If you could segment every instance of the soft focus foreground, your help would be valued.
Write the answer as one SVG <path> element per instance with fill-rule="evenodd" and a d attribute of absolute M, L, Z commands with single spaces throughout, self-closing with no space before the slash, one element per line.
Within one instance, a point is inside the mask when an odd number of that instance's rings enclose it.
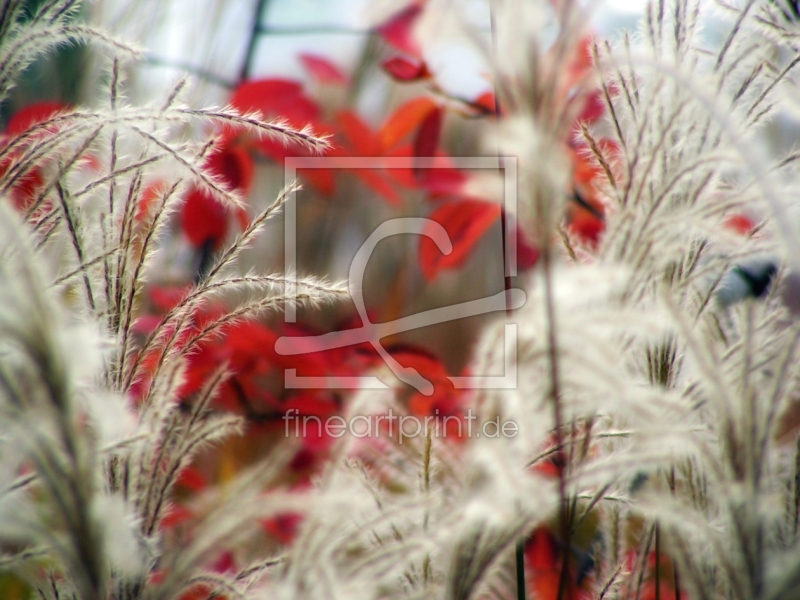
<path fill-rule="evenodd" d="M 425 598 L 789 600 L 800 597 L 800 233 L 798 153 L 793 153 L 800 16 L 785 0 L 703 3 L 657 0 L 645 7 L 639 29 L 604 40 L 592 27 L 590 7 L 570 0 L 467 2 L 436 0 L 353 4 L 359 29 L 353 53 L 266 51 L 268 1 L 238 3 L 243 22 L 212 21 L 193 42 L 207 51 L 179 60 L 138 44 L 170 37 L 177 3 L 0 0 L 0 468 L 0 597 L 60 599 Z M 222 2 L 201 4 L 227 15 Z"/>

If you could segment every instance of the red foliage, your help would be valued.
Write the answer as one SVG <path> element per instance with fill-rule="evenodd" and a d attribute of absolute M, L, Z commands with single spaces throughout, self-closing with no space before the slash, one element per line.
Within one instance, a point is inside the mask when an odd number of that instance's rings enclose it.
<path fill-rule="evenodd" d="M 326 84 L 345 85 L 349 83 L 349 79 L 341 70 L 341 69 L 326 58 L 315 54 L 307 53 L 302 53 L 299 57 L 304 67 L 309 73 L 313 79 L 320 83 Z"/>
<path fill-rule="evenodd" d="M 420 127 L 414 140 L 413 150 L 414 156 L 421 160 L 415 161 L 414 175 L 419 179 L 422 177 L 421 170 L 427 166 L 430 162 L 430 158 L 436 154 L 441 131 L 444 113 L 441 108 L 436 108 L 428 113 L 421 122 Z"/>
<path fill-rule="evenodd" d="M 424 61 L 414 58 L 410 58 L 399 56 L 395 56 L 381 63 L 381 67 L 395 80 L 401 82 L 411 82 L 429 78 L 430 74 Z"/>
<path fill-rule="evenodd" d="M 187 507 L 173 503 L 168 506 L 160 523 L 161 529 L 168 531 L 191 521 L 194 516 L 192 512 Z"/>
<path fill-rule="evenodd" d="M 199 249 L 208 243 L 215 249 L 220 247 L 225 237 L 228 227 L 228 214 L 226 209 L 214 198 L 204 190 L 194 187 L 188 192 L 181 211 L 181 226 L 190 243 Z"/>
<path fill-rule="evenodd" d="M 13 114 L 7 123 L 4 133 L 9 136 L 14 137 L 24 133 L 35 125 L 42 123 L 68 108 L 64 103 L 50 101 L 44 101 L 28 105 Z"/>
<path fill-rule="evenodd" d="M 756 227 L 756 223 L 749 217 L 743 214 L 738 213 L 727 216 L 723 224 L 726 228 L 743 236 L 747 236 L 752 234 Z"/>
<path fill-rule="evenodd" d="M 219 248 L 228 231 L 228 210 L 206 190 L 194 185 L 188 192 L 181 210 L 181 226 L 191 244 L 199 248 L 209 243 L 213 249 Z M 228 190 L 246 194 L 251 184 L 253 175 L 253 161 L 248 152 L 233 140 L 227 139 L 222 146 L 211 153 L 204 164 L 203 169 L 222 182 Z M 247 224 L 247 213 L 242 209 L 236 213 L 240 225 L 243 229 Z"/>
<path fill-rule="evenodd" d="M 12 139 L 21 135 L 36 125 L 47 121 L 69 107 L 59 102 L 46 101 L 32 104 L 24 107 L 12 115 L 0 137 L 0 144 L 4 144 Z M 19 177 L 9 191 L 12 202 L 17 210 L 24 211 L 35 201 L 39 190 L 44 182 L 41 164 L 29 169 Z M 0 176 L 5 174 L 18 154 L 17 152 L 11 152 L 0 164 Z M 58 129 L 49 126 L 42 134 L 53 133 Z"/>
<path fill-rule="evenodd" d="M 536 265 L 540 256 L 540 251 L 538 247 L 531 242 L 519 226 L 517 224 L 516 230 L 517 267 L 524 271 L 529 269 Z"/>
<path fill-rule="evenodd" d="M 420 56 L 420 48 L 413 35 L 413 28 L 422 12 L 424 2 L 420 0 L 415 0 L 403 9 L 395 13 L 386 21 L 375 29 L 378 34 L 389 44 L 402 52 L 412 56 Z"/>
<path fill-rule="evenodd" d="M 598 191 L 598 187 L 606 182 L 606 174 L 591 155 L 588 146 L 575 144 L 570 149 L 573 165 L 573 177 L 572 184 L 576 195 L 592 209 L 574 202 L 570 203 L 567 218 L 569 231 L 591 250 L 596 248 L 605 229 L 605 222 L 603 217 L 605 210 L 605 205 L 600 198 Z M 597 141 L 600 150 L 607 159 L 613 161 L 614 156 L 619 152 L 618 146 L 611 140 L 603 138 Z"/>
<path fill-rule="evenodd" d="M 428 115 L 439 107 L 430 97 L 424 96 L 411 99 L 398 107 L 384 122 L 378 134 L 379 147 L 384 150 L 388 150 L 394 147 L 414 130 L 418 128 Z"/>
<path fill-rule="evenodd" d="M 495 114 L 497 107 L 495 95 L 492 91 L 486 91 L 481 94 L 474 100 L 470 103 L 475 107 L 485 114 Z"/>
<path fill-rule="evenodd" d="M 203 473 L 193 466 L 188 466 L 181 471 L 175 484 L 177 488 L 181 488 L 192 491 L 197 492 L 201 491 L 207 488 L 208 484 L 208 479 Z"/>
<path fill-rule="evenodd" d="M 301 128 L 311 125 L 316 133 L 324 133 L 328 130 L 319 119 L 319 108 L 315 102 L 306 96 L 300 83 L 283 79 L 261 79 L 242 83 L 234 91 L 229 101 L 233 107 L 244 113 L 257 112 L 264 120 L 279 119 L 296 128 Z M 289 143 L 269 137 L 261 137 L 248 141 L 248 144 L 270 158 L 280 162 L 287 156 L 301 156 L 308 155 L 309 150 L 297 143 Z"/>
<path fill-rule="evenodd" d="M 559 588 L 563 563 L 563 545 L 548 526 L 539 526 L 531 535 L 525 543 L 525 566 L 528 573 L 527 582 L 533 597 L 539 600 L 556 600 L 559 596 Z M 566 600 L 591 600 L 594 596 L 591 583 L 594 579 L 586 574 L 578 573 L 579 567 L 574 560 L 568 560 L 568 567 L 570 572 L 566 580 L 566 585 L 563 597 Z"/>
<path fill-rule="evenodd" d="M 595 249 L 599 242 L 600 237 L 605 230 L 605 225 L 604 221 L 582 207 L 571 207 L 571 214 L 568 226 L 568 230 L 590 248 Z"/>
<path fill-rule="evenodd" d="M 420 265 L 425 279 L 431 282 L 441 270 L 459 268 L 467 259 L 475 245 L 492 224 L 500 218 L 501 206 L 492 203 L 476 200 L 454 200 L 443 202 L 428 218 L 443 226 L 452 244 L 452 253 L 442 254 L 433 240 L 426 235 L 420 237 L 419 248 Z M 426 231 L 433 231 L 430 225 Z"/>
<path fill-rule="evenodd" d="M 302 521 L 302 515 L 292 512 L 287 512 L 263 521 L 262 526 L 267 533 L 279 542 L 283 544 L 288 544 L 293 540 Z"/>

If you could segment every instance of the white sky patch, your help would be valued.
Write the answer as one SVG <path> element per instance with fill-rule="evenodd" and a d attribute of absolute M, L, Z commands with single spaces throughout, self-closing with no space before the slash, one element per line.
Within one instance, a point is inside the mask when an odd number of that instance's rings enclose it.
<path fill-rule="evenodd" d="M 621 13 L 641 14 L 646 6 L 646 0 L 605 0 L 601 9 L 609 9 Z"/>
<path fill-rule="evenodd" d="M 490 67 L 485 62 L 482 56 L 473 48 L 465 44 L 453 43 L 445 43 L 432 46 L 426 50 L 425 57 L 431 71 L 435 76 L 437 82 L 446 94 L 472 101 L 482 93 L 492 89 L 490 77 Z"/>

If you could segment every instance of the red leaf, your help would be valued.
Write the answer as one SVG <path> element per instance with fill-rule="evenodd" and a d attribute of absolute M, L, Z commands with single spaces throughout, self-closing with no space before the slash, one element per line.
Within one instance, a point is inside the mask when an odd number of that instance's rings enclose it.
<path fill-rule="evenodd" d="M 583 152 L 583 148 L 579 148 L 574 154 L 573 161 L 573 181 L 580 187 L 582 192 L 589 191 L 582 188 L 587 188 L 591 189 L 594 181 L 605 176 L 601 168 L 592 157 Z"/>
<path fill-rule="evenodd" d="M 495 94 L 491 91 L 486 91 L 478 96 L 478 97 L 470 103 L 481 112 L 485 114 L 495 114 L 497 107 Z"/>
<path fill-rule="evenodd" d="M 298 82 L 281 79 L 263 79 L 245 82 L 236 88 L 230 98 L 230 105 L 242 112 L 258 111 L 263 119 L 282 118 L 292 126 L 298 128 L 311 124 L 316 132 L 323 133 L 325 128 L 318 123 L 319 111 L 317 104 L 304 95 L 302 87 Z M 308 150 L 299 144 L 291 143 L 287 146 L 280 140 L 267 137 L 262 137 L 255 140 L 255 144 L 261 152 L 277 161 L 281 161 L 287 155 L 307 154 Z M 230 134 L 238 134 L 237 130 L 228 128 Z"/>
<path fill-rule="evenodd" d="M 436 383 L 443 382 L 451 388 L 454 387 L 452 383 L 447 377 L 447 371 L 440 359 L 430 352 L 423 348 L 412 345 L 402 344 L 404 345 L 397 345 L 387 348 L 387 352 L 399 363 L 407 368 L 411 367 L 418 371 L 422 376 Z"/>
<path fill-rule="evenodd" d="M 587 95 L 584 101 L 583 109 L 578 117 L 578 121 L 593 123 L 597 121 L 604 113 L 605 109 L 605 105 L 602 94 L 599 90 L 595 90 Z"/>
<path fill-rule="evenodd" d="M 563 545 L 547 524 L 537 527 L 526 542 L 524 551 L 525 555 L 526 570 L 531 570 L 528 579 L 531 595 L 539 600 L 556 600 L 559 596 L 559 589 L 561 585 L 561 571 L 563 564 Z M 578 583 L 576 575 L 576 566 L 571 559 L 568 569 L 569 573 L 563 593 L 563 598 L 571 600 L 589 600 L 595 596 L 591 591 L 592 577 L 583 577 L 583 583 Z"/>
<path fill-rule="evenodd" d="M 199 247 L 209 242 L 216 248 L 223 240 L 228 228 L 228 214 L 225 208 L 206 192 L 196 188 L 191 188 L 181 209 L 181 221 L 183 229 L 189 240 L 194 246 Z M 222 180 L 230 191 L 238 190 L 245 193 L 251 185 L 254 169 L 252 159 L 246 150 L 231 140 L 212 152 L 205 161 L 203 168 L 211 174 Z M 240 210 L 235 214 L 243 228 L 247 225 L 246 213 Z"/>
<path fill-rule="evenodd" d="M 252 182 L 254 168 L 252 158 L 244 148 L 232 142 L 228 142 L 210 154 L 204 164 L 204 169 L 223 180 L 230 191 L 238 190 L 244 194 L 248 191 Z"/>
<path fill-rule="evenodd" d="M 351 156 L 377 157 L 382 154 L 377 138 L 367 124 L 357 115 L 351 111 L 342 111 L 337 115 L 340 131 L 346 144 L 349 148 Z M 392 204 L 399 204 L 401 200 L 397 192 L 392 186 L 386 176 L 380 170 L 367 168 L 353 170 L 363 183 Z"/>
<path fill-rule="evenodd" d="M 437 150 L 436 155 L 420 170 L 409 168 L 396 168 L 386 170 L 392 180 L 407 188 L 424 190 L 430 193 L 429 200 L 458 196 L 462 194 L 464 186 L 468 179 L 467 175 L 453 167 L 452 160 L 440 150 Z M 403 144 L 389 151 L 387 156 L 408 158 L 412 155 L 412 149 L 410 145 Z"/>
<path fill-rule="evenodd" d="M 143 220 L 155 206 L 155 204 L 159 197 L 165 190 L 162 182 L 158 181 L 153 183 L 146 184 L 140 193 L 138 203 L 137 211 L 134 218 L 138 221 Z"/>
<path fill-rule="evenodd" d="M 189 466 L 181 470 L 176 481 L 175 485 L 191 491 L 198 492 L 208 488 L 208 480 L 195 466 Z"/>
<path fill-rule="evenodd" d="M 48 120 L 56 114 L 68 108 L 67 106 L 59 102 L 47 101 L 32 104 L 24 107 L 15 113 L 8 121 L 4 132 L 11 136 L 15 136 L 25 132 L 33 126 Z"/>
<path fill-rule="evenodd" d="M 734 214 L 727 217 L 723 223 L 723 226 L 728 229 L 742 235 L 750 235 L 755 228 L 756 224 L 748 216 L 741 214 Z"/>
<path fill-rule="evenodd" d="M 415 177 L 410 166 L 408 167 L 387 169 L 386 173 L 393 181 L 406 188 L 411 189 L 418 189 L 419 183 Z M 412 154 L 412 149 L 410 144 L 402 144 L 386 152 L 386 156 L 395 157 L 410 158 Z"/>
<path fill-rule="evenodd" d="M 228 226 L 228 216 L 226 208 L 206 192 L 197 188 L 191 188 L 181 209 L 181 226 L 191 244 L 198 248 L 209 242 L 214 248 L 219 247 L 225 237 Z"/>
<path fill-rule="evenodd" d="M 379 171 L 374 169 L 357 169 L 356 173 L 363 183 L 391 204 L 396 206 L 401 203 L 401 199 L 398 193 L 383 174 Z"/>
<path fill-rule="evenodd" d="M 34 167 L 18 179 L 10 190 L 10 196 L 14 206 L 19 212 L 27 211 L 37 198 L 39 191 L 43 184 L 44 180 L 41 169 Z"/>
<path fill-rule="evenodd" d="M 69 107 L 57 102 L 39 102 L 24 107 L 15 113 L 8 121 L 4 133 L 11 137 L 15 137 L 23 133 L 35 125 L 46 121 L 56 114 Z M 10 190 L 9 194 L 14 205 L 19 211 L 26 211 L 35 200 L 44 181 L 40 166 L 33 166 L 20 176 Z M 0 175 L 4 174 L 13 160 L 11 156 L 7 156 L 0 165 Z"/>
<path fill-rule="evenodd" d="M 346 110 L 337 113 L 337 119 L 341 133 L 349 146 L 356 155 L 372 157 L 380 155 L 379 146 L 374 134 L 368 125 L 353 111 Z"/>
<path fill-rule="evenodd" d="M 324 195 L 329 196 L 335 192 L 335 179 L 332 170 L 328 169 L 315 168 L 313 169 L 302 169 L 297 171 L 300 177 L 318 192 Z"/>
<path fill-rule="evenodd" d="M 217 559 L 213 561 L 209 567 L 212 572 L 219 573 L 234 573 L 236 570 L 236 563 L 232 551 L 226 550 Z"/>
<path fill-rule="evenodd" d="M 440 106 L 429 112 L 423 120 L 415 138 L 413 149 L 414 156 L 421 160 L 415 161 L 414 173 L 418 178 L 422 179 L 421 170 L 429 166 L 432 159 L 436 154 L 442 123 L 444 111 Z"/>
<path fill-rule="evenodd" d="M 518 224 L 516 227 L 517 253 L 517 267 L 521 270 L 527 270 L 533 267 L 537 263 L 540 256 L 540 252 L 538 248 L 530 242 L 525 234 Z"/>
<path fill-rule="evenodd" d="M 179 286 L 164 287 L 160 286 L 153 286 L 148 289 L 148 298 L 154 309 L 160 312 L 165 313 L 171 310 L 186 296 L 189 291 L 189 287 Z"/>
<path fill-rule="evenodd" d="M 192 519 L 193 513 L 187 508 L 183 506 L 175 504 L 171 504 L 167 509 L 160 523 L 160 529 L 163 531 L 167 531 Z"/>
<path fill-rule="evenodd" d="M 317 334 L 321 332 L 306 328 L 296 327 L 289 327 L 285 325 L 282 330 L 288 341 L 295 350 L 302 350 L 302 354 L 290 355 L 278 354 L 275 350 L 277 334 L 274 339 L 268 346 L 265 344 L 261 346 L 269 351 L 269 356 L 272 364 L 281 369 L 288 368 L 295 368 L 300 376 L 317 376 L 330 375 L 339 368 L 342 358 L 342 351 L 337 349 L 331 350 L 322 350 L 315 341 L 308 339 L 308 334 Z"/>
<path fill-rule="evenodd" d="M 265 531 L 274 537 L 281 543 L 286 544 L 292 541 L 302 520 L 302 515 L 297 513 L 287 512 L 278 515 L 262 522 Z"/>
<path fill-rule="evenodd" d="M 304 95 L 302 87 L 298 82 L 280 79 L 264 79 L 244 83 L 235 89 L 230 99 L 231 105 L 243 112 L 252 111 L 259 111 L 264 118 L 277 117 L 284 118 L 296 127 L 300 127 L 316 120 L 319 115 L 319 109 L 316 103 Z"/>
<path fill-rule="evenodd" d="M 155 315 L 142 315 L 134 320 L 131 329 L 133 333 L 144 336 L 149 335 L 161 324 L 162 317 Z"/>
<path fill-rule="evenodd" d="M 385 22 L 376 28 L 376 32 L 380 34 L 385 41 L 396 48 L 412 56 L 419 56 L 420 53 L 419 46 L 413 38 L 413 27 L 422 11 L 423 7 L 421 2 L 418 0 L 413 2 L 403 9 L 394 14 Z"/>
<path fill-rule="evenodd" d="M 462 172 L 450 166 L 435 166 L 439 161 L 434 160 L 434 166 L 426 170 L 422 176 L 418 178 L 418 183 L 435 198 L 445 196 L 457 195 L 462 191 L 463 187 L 467 180 L 467 176 Z"/>
<path fill-rule="evenodd" d="M 381 67 L 395 80 L 401 82 L 411 82 L 429 78 L 430 74 L 424 61 L 418 59 L 396 56 L 381 63 Z"/>
<path fill-rule="evenodd" d="M 378 137 L 381 147 L 386 150 L 392 148 L 418 126 L 430 112 L 437 108 L 437 104 L 430 97 L 419 97 L 406 102 L 398 107 L 386 120 L 378 133 Z"/>
<path fill-rule="evenodd" d="M 593 215 L 583 208 L 579 208 L 574 211 L 569 223 L 568 228 L 571 232 L 585 244 L 595 250 L 601 236 L 605 229 L 605 223 Z"/>
<path fill-rule="evenodd" d="M 232 106 L 244 112 L 256 110 L 261 111 L 265 116 L 273 112 L 275 107 L 283 103 L 286 98 L 302 96 L 303 92 L 302 85 L 294 81 L 282 79 L 262 79 L 244 82 L 233 91 L 229 101 Z"/>
<path fill-rule="evenodd" d="M 574 47 L 575 53 L 572 58 L 571 63 L 569 67 L 576 78 L 592 68 L 593 61 L 592 56 L 592 48 L 593 40 L 591 34 L 585 34 Z"/>
<path fill-rule="evenodd" d="M 419 255 L 421 270 L 426 280 L 430 281 L 434 279 L 438 272 L 444 269 L 454 269 L 463 264 L 478 241 L 495 221 L 500 218 L 501 209 L 500 205 L 478 200 L 456 200 L 443 203 L 428 218 L 444 226 L 453 247 L 452 252 L 447 255 L 441 254 L 437 245 L 426 235 L 420 236 Z"/>
<path fill-rule="evenodd" d="M 326 58 L 315 54 L 307 53 L 301 53 L 299 57 L 305 69 L 308 71 L 312 78 L 321 83 L 330 84 L 344 85 L 348 83 L 348 77 L 334 64 Z"/>
<path fill-rule="evenodd" d="M 525 558 L 528 566 L 537 571 L 542 571 L 556 569 L 560 568 L 560 562 L 558 559 L 558 552 L 556 539 L 543 525 L 534 530 L 530 537 L 525 544 Z"/>

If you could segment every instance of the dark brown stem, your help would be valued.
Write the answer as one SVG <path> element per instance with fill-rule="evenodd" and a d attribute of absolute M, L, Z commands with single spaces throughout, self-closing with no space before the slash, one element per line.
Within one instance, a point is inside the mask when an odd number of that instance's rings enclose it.
<path fill-rule="evenodd" d="M 553 409 L 555 443 L 556 447 L 563 447 L 563 414 L 561 402 L 560 375 L 554 301 L 553 294 L 552 260 L 551 247 L 546 242 L 542 248 L 541 260 L 544 279 L 545 305 L 547 330 L 548 355 L 550 378 L 550 398 Z M 571 543 L 571 531 L 569 515 L 569 507 L 566 488 L 566 480 L 568 465 L 559 470 L 558 485 L 559 501 L 560 505 L 559 514 L 559 526 L 563 548 L 563 557 L 557 599 L 563 600 L 568 586 L 568 572 Z"/>
<path fill-rule="evenodd" d="M 255 8 L 248 46 L 244 61 L 240 73 L 240 81 L 246 81 L 251 74 L 253 64 L 259 36 L 262 30 L 261 24 L 261 20 L 267 8 L 268 0 L 258 0 Z"/>
<path fill-rule="evenodd" d="M 661 600 L 660 591 L 661 557 L 661 551 L 660 528 L 657 523 L 655 526 L 655 543 L 654 541 L 655 549 L 655 600 Z"/>

